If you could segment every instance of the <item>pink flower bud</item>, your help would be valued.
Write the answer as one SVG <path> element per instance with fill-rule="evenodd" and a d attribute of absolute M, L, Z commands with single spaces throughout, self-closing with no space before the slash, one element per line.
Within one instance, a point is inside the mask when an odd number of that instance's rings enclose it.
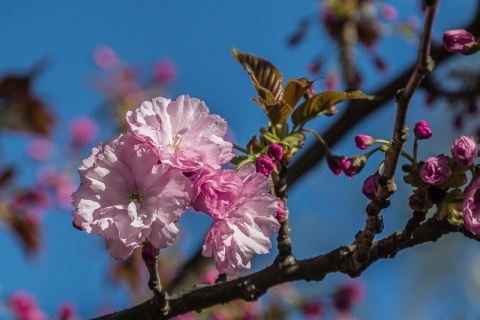
<path fill-rule="evenodd" d="M 467 191 L 462 206 L 462 212 L 464 219 L 466 229 L 476 235 L 480 235 L 480 179 L 477 179 L 470 187 Z"/>
<path fill-rule="evenodd" d="M 72 304 L 68 303 L 65 303 L 61 305 L 58 312 L 59 316 L 58 319 L 61 320 L 75 320 L 79 319 L 76 313 L 75 308 Z"/>
<path fill-rule="evenodd" d="M 429 139 L 432 135 L 432 132 L 430 128 L 428 123 L 425 121 L 423 120 L 416 123 L 414 129 L 414 133 L 415 137 L 419 140 Z"/>
<path fill-rule="evenodd" d="M 451 52 L 455 52 L 463 54 L 469 54 L 474 52 L 470 50 L 475 43 L 475 37 L 470 33 L 465 30 L 460 29 L 456 30 L 450 30 L 445 32 L 443 36 L 443 44 L 446 51 Z"/>
<path fill-rule="evenodd" d="M 267 152 L 268 156 L 272 159 L 272 161 L 276 163 L 277 162 L 281 160 L 283 155 L 283 149 L 281 145 L 275 144 L 271 144 L 273 145 L 270 145 Z"/>
<path fill-rule="evenodd" d="M 335 105 L 334 105 L 330 107 L 328 111 L 328 112 L 325 113 L 325 115 L 330 116 L 334 116 L 337 112 L 338 111 Z"/>
<path fill-rule="evenodd" d="M 275 165 L 271 159 L 268 157 L 263 155 L 259 157 L 256 162 L 256 166 L 257 172 L 258 172 L 266 176 L 269 176 L 273 171 L 275 167 Z"/>
<path fill-rule="evenodd" d="M 324 82 L 324 86 L 327 91 L 335 91 L 337 88 L 338 90 L 339 82 L 339 77 L 337 73 L 331 73 L 327 75 Z"/>
<path fill-rule="evenodd" d="M 343 166 L 343 173 L 351 179 L 363 169 L 366 164 L 367 160 L 366 156 L 360 155 L 356 155 L 354 156 L 349 158 L 345 160 Z"/>
<path fill-rule="evenodd" d="M 275 215 L 275 219 L 276 218 L 278 222 L 282 222 L 285 212 L 285 206 L 283 201 L 282 200 L 278 200 L 278 207 L 277 211 Z"/>
<path fill-rule="evenodd" d="M 378 171 L 376 174 L 368 176 L 364 181 L 362 188 L 362 193 L 370 200 L 372 200 L 375 194 L 378 184 L 379 176 Z"/>
<path fill-rule="evenodd" d="M 360 135 L 356 135 L 354 139 L 355 139 L 356 146 L 362 150 L 364 150 L 366 149 L 373 144 L 374 140 L 371 136 L 367 135 L 359 134 Z"/>
<path fill-rule="evenodd" d="M 156 260 L 156 254 L 157 256 L 156 249 L 150 242 L 146 242 L 148 243 L 143 244 L 141 254 L 143 261 L 147 264 L 154 264 Z"/>
<path fill-rule="evenodd" d="M 156 81 L 161 84 L 169 84 L 173 82 L 177 79 L 178 73 L 176 65 L 174 61 L 169 59 L 162 59 L 157 62 L 154 67 L 154 76 Z"/>
<path fill-rule="evenodd" d="M 470 166 L 474 162 L 478 155 L 478 144 L 475 139 L 471 136 L 462 136 L 455 140 L 452 146 L 451 150 L 453 157 L 458 165 L 466 167 Z"/>
<path fill-rule="evenodd" d="M 431 185 L 438 185 L 446 181 L 452 173 L 450 168 L 446 157 L 442 155 L 434 157 L 428 158 L 425 163 L 420 170 L 420 176 L 423 181 Z"/>
<path fill-rule="evenodd" d="M 346 158 L 347 157 L 334 155 L 330 156 L 327 155 L 327 163 L 332 172 L 336 175 L 338 175 L 342 173 L 343 171 L 343 167 L 345 160 L 346 162 Z"/>

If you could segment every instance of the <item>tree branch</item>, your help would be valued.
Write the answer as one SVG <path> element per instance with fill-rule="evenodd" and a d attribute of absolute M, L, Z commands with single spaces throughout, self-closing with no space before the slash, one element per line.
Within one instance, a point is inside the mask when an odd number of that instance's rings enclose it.
<path fill-rule="evenodd" d="M 398 252 L 428 242 L 434 242 L 444 235 L 453 232 L 459 232 L 470 238 L 480 241 L 479 237 L 468 232 L 465 228 L 451 225 L 445 220 L 440 221 L 433 217 L 421 224 L 407 237 L 402 236 L 403 232 L 397 232 L 379 241 L 374 242 L 368 259 L 357 271 L 346 267 L 355 250 L 355 245 L 342 246 L 328 253 L 312 258 L 299 261 L 287 268 L 280 268 L 274 264 L 256 273 L 220 284 L 197 286 L 190 290 L 171 296 L 169 302 L 170 307 L 168 315 L 163 315 L 161 310 L 152 298 L 141 304 L 125 310 L 96 318 L 95 320 L 165 319 L 192 311 L 199 311 L 212 306 L 229 302 L 233 300 L 242 299 L 248 301 L 256 300 L 270 288 L 283 283 L 302 280 L 309 281 L 322 281 L 328 273 L 341 272 L 351 276 L 358 276 L 375 262 L 381 259 L 394 258 Z"/>

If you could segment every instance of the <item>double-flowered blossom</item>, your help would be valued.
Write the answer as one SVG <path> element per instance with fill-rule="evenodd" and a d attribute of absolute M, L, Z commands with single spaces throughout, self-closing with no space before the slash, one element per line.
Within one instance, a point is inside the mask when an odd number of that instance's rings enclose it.
<path fill-rule="evenodd" d="M 452 172 L 446 157 L 442 155 L 438 155 L 440 156 L 432 157 L 428 158 L 423 165 L 420 170 L 420 176 L 423 181 L 431 185 L 438 185 L 446 181 L 450 176 Z"/>
<path fill-rule="evenodd" d="M 246 268 L 250 268 L 250 261 L 254 254 L 267 254 L 272 245 L 269 237 L 278 231 L 280 225 L 275 217 L 278 209 L 278 203 L 277 198 L 269 193 L 272 186 L 272 181 L 262 174 L 257 172 L 252 164 L 246 164 L 237 171 L 229 170 L 205 172 L 200 176 L 196 182 L 197 195 L 192 205 L 194 209 L 205 212 L 213 218 L 212 224 L 207 232 L 203 249 L 203 256 L 213 256 L 218 272 L 232 275 Z"/>
<path fill-rule="evenodd" d="M 136 110 L 127 113 L 127 120 L 132 131 L 139 140 L 150 144 L 162 163 L 168 164 L 185 172 L 195 173 L 204 168 L 218 170 L 234 156 L 231 143 L 224 140 L 227 130 L 227 124 L 220 116 L 210 114 L 208 108 L 204 102 L 198 99 L 184 95 L 179 97 L 174 101 L 161 97 L 145 102 Z"/>
<path fill-rule="evenodd" d="M 475 234 L 480 236 L 480 179 L 477 179 L 470 187 L 467 191 L 464 200 L 462 207 L 462 211 L 465 225 L 466 229 Z"/>
<path fill-rule="evenodd" d="M 475 139 L 471 136 L 462 136 L 455 140 L 452 146 L 451 150 L 453 157 L 458 165 L 466 167 L 470 166 L 475 160 L 478 156 L 478 144 Z"/>
<path fill-rule="evenodd" d="M 192 192 L 191 181 L 183 175 L 181 171 L 167 164 L 158 162 L 158 158 L 149 145 L 136 139 L 132 133 L 128 133 L 111 142 L 100 144 L 82 164 L 79 170 L 81 182 L 79 189 L 73 194 L 73 204 L 76 209 L 72 213 L 75 226 L 89 233 L 98 234 L 106 239 L 107 251 L 115 258 L 127 258 L 135 248 L 139 247 L 147 236 L 156 248 L 164 248 L 172 243 L 178 231 L 174 223 L 187 208 L 191 200 Z"/>

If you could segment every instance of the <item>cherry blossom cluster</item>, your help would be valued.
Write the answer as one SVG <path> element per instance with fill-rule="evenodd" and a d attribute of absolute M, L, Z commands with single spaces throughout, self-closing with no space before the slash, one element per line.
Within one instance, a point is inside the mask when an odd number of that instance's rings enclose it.
<path fill-rule="evenodd" d="M 253 164 L 247 164 L 236 170 L 222 170 L 222 166 L 233 158 L 232 144 L 224 139 L 227 131 L 227 124 L 220 116 L 210 114 L 204 101 L 186 96 L 181 96 L 175 101 L 161 97 L 142 103 L 138 109 L 128 112 L 126 117 L 130 130 L 113 141 L 99 144 L 83 162 L 79 170 L 81 182 L 79 189 L 73 194 L 73 223 L 76 228 L 104 237 L 108 252 L 115 258 L 125 259 L 147 240 L 156 248 L 164 248 L 172 244 L 179 231 L 175 223 L 189 207 L 205 213 L 214 219 L 206 234 L 203 254 L 214 258 L 218 272 L 230 275 L 249 267 L 253 254 L 268 253 L 271 246 L 270 236 L 278 231 L 279 223 L 276 218 L 279 203 L 276 197 L 270 193 L 273 181 L 257 170 Z"/>
<path fill-rule="evenodd" d="M 437 209 L 436 215 L 437 219 L 446 219 L 452 224 L 457 225 L 464 224 L 467 229 L 476 235 L 480 235 L 480 181 L 475 161 L 479 155 L 479 145 L 473 136 L 461 136 L 454 141 L 451 148 L 451 155 L 441 154 L 428 158 L 423 161 L 417 160 L 418 141 L 428 139 L 434 134 L 426 121 L 420 121 L 415 124 L 413 131 L 415 138 L 413 156 L 403 151 L 402 155 L 411 163 L 402 166 L 402 170 L 407 174 L 403 177 L 405 182 L 416 188 L 409 200 L 409 205 L 413 210 L 425 213 L 435 205 Z M 383 163 L 381 163 L 377 171 L 365 179 L 362 189 L 363 194 L 370 200 L 374 198 L 379 182 Z M 376 142 L 384 144 L 376 150 L 386 151 L 389 147 L 389 142 L 364 135 L 358 135 L 354 138 L 358 148 L 364 150 Z M 348 162 L 347 157 L 332 156 L 331 164 L 336 164 L 339 169 L 333 173 L 341 173 L 340 169 L 348 175 L 345 169 Z M 462 192 L 460 188 L 466 185 L 468 181 L 467 172 L 472 172 L 470 182 Z M 365 159 L 357 168 L 352 177 L 364 167 Z M 356 159 L 362 158 L 367 159 L 373 151 L 368 154 L 352 157 Z"/>

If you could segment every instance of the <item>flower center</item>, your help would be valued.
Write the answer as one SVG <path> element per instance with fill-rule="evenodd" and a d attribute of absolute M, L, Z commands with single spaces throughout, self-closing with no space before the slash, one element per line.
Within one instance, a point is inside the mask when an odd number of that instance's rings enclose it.
<path fill-rule="evenodd" d="M 177 133 L 174 137 L 173 139 L 172 146 L 175 148 L 179 147 L 180 144 L 182 140 L 182 136 L 181 135 Z"/>
<path fill-rule="evenodd" d="M 137 188 L 134 188 L 128 195 L 128 200 L 131 202 L 140 203 L 138 204 L 143 204 L 143 202 L 145 198 L 145 194 L 142 192 Z"/>

